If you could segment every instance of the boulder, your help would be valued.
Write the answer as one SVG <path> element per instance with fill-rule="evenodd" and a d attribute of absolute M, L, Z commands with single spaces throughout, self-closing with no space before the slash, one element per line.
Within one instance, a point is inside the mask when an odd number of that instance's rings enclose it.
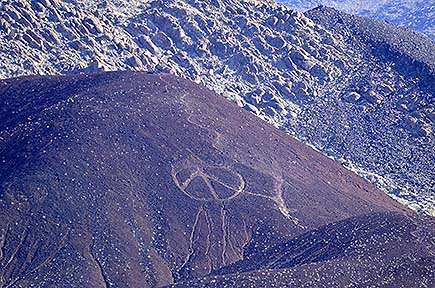
<path fill-rule="evenodd" d="M 99 19 L 93 16 L 88 16 L 84 21 L 83 23 L 92 34 L 100 34 L 104 33 L 104 29 L 99 20 Z"/>
<path fill-rule="evenodd" d="M 269 17 L 266 21 L 266 22 L 269 26 L 274 27 L 277 25 L 278 25 L 279 21 L 279 20 L 276 16 L 273 16 Z"/>
<path fill-rule="evenodd" d="M 296 82 L 292 87 L 292 91 L 297 99 L 303 101 L 304 101 L 308 100 L 310 96 L 309 89 L 308 85 L 304 82 Z"/>
<path fill-rule="evenodd" d="M 239 52 L 235 54 L 228 59 L 227 64 L 231 69 L 238 71 L 240 68 L 245 66 L 249 64 L 250 62 L 249 56 L 242 52 Z"/>
<path fill-rule="evenodd" d="M 127 65 L 133 68 L 138 69 L 142 68 L 143 66 L 143 64 L 141 60 L 136 56 L 133 56 L 129 58 L 126 62 Z"/>
<path fill-rule="evenodd" d="M 311 70 L 311 75 L 316 78 L 323 83 L 329 80 L 330 80 L 331 76 L 326 67 L 320 64 L 315 64 Z"/>
<path fill-rule="evenodd" d="M 221 1 L 222 0 L 212 0 L 210 1 L 212 5 L 219 9 L 223 7 L 223 5 Z"/>
<path fill-rule="evenodd" d="M 285 47 L 286 45 L 286 41 L 280 36 L 271 36 L 267 35 L 266 38 L 267 43 L 271 46 L 277 49 L 281 49 Z"/>
<path fill-rule="evenodd" d="M 435 107 L 431 105 L 430 105 L 425 109 L 425 113 L 428 119 L 433 123 L 435 123 Z"/>
<path fill-rule="evenodd" d="M 141 35 L 138 37 L 138 41 L 141 46 L 150 52 L 154 55 L 157 55 L 159 51 L 159 48 L 153 43 L 148 35 Z"/>
<path fill-rule="evenodd" d="M 311 70 L 311 69 L 315 64 L 314 59 L 311 58 L 308 53 L 304 51 L 305 50 L 298 48 L 296 48 L 291 51 L 290 56 L 290 57 L 296 65 L 302 69 L 309 71 Z"/>
<path fill-rule="evenodd" d="M 49 28 L 44 35 L 45 36 L 45 40 L 49 41 L 57 45 L 60 45 L 61 43 L 61 41 L 57 33 L 54 29 L 50 28 Z"/>
<path fill-rule="evenodd" d="M 364 93 L 363 96 L 369 103 L 374 104 L 380 104 L 382 102 L 383 98 L 378 92 L 374 90 L 370 90 L 368 93 Z"/>
<path fill-rule="evenodd" d="M 295 63 L 294 63 L 290 57 L 285 57 L 281 59 L 281 61 L 288 69 L 293 70 L 298 70 L 298 68 Z"/>
<path fill-rule="evenodd" d="M 41 49 L 43 44 L 42 43 L 42 39 L 32 31 L 31 30 L 27 30 L 22 36 L 24 41 L 30 45 L 31 47 Z"/>
<path fill-rule="evenodd" d="M 237 26 L 242 30 L 246 29 L 247 25 L 248 27 L 248 22 L 249 22 L 247 18 L 245 16 L 241 15 L 238 16 L 234 18 L 234 22 L 236 22 Z"/>
<path fill-rule="evenodd" d="M 227 47 L 223 42 L 219 41 L 213 41 L 215 42 L 210 42 L 210 49 L 211 53 L 219 57 L 220 58 L 225 58 L 227 55 L 228 51 Z"/>
<path fill-rule="evenodd" d="M 37 4 L 38 3 L 40 4 L 46 8 L 50 8 L 52 5 L 49 0 L 38 0 Z"/>
<path fill-rule="evenodd" d="M 415 95 L 411 95 L 411 96 L 406 97 L 399 100 L 397 104 L 397 107 L 401 110 L 407 112 L 413 112 L 418 108 L 416 96 Z"/>
<path fill-rule="evenodd" d="M 358 93 L 354 91 L 351 92 L 346 94 L 345 93 L 342 97 L 343 101 L 350 103 L 356 104 L 354 103 L 356 103 L 361 99 L 361 95 Z"/>
<path fill-rule="evenodd" d="M 156 44 L 159 47 L 165 50 L 167 50 L 173 52 L 175 51 L 174 43 L 173 42 L 167 35 L 162 32 L 159 32 L 152 37 L 152 42 Z"/>
<path fill-rule="evenodd" d="M 257 50 L 262 54 L 269 53 L 273 52 L 271 47 L 260 37 L 256 36 L 258 37 L 253 38 L 252 41 L 252 42 Z"/>

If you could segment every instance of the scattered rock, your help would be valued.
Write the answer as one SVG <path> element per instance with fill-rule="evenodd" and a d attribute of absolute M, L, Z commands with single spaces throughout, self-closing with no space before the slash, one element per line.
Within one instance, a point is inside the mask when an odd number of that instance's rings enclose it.
<path fill-rule="evenodd" d="M 425 137 L 431 134 L 432 130 L 432 127 L 426 123 L 421 120 L 411 116 L 407 116 L 409 117 L 404 118 L 401 123 L 401 126 L 409 132 L 412 136 L 417 137 Z"/>
<path fill-rule="evenodd" d="M 374 104 L 379 104 L 381 103 L 383 99 L 382 95 L 381 95 L 375 91 L 374 90 L 370 90 L 368 93 L 364 93 L 363 96 L 369 103 Z"/>

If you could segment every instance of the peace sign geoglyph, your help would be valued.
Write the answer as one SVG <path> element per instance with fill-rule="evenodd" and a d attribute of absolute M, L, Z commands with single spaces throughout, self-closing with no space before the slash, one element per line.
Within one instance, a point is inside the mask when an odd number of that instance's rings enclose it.
<path fill-rule="evenodd" d="M 172 163 L 171 173 L 173 180 L 180 191 L 192 200 L 202 202 L 197 211 L 194 222 L 191 229 L 189 244 L 189 253 L 183 262 L 177 268 L 177 274 L 190 265 L 189 263 L 194 260 L 193 254 L 195 250 L 196 232 L 202 229 L 206 229 L 205 235 L 211 235 L 212 231 L 220 236 L 214 240 L 214 245 L 220 248 L 220 261 L 224 266 L 227 262 L 227 249 L 230 239 L 228 235 L 229 231 L 228 213 L 232 213 L 226 207 L 229 201 L 243 194 L 247 196 L 264 198 L 273 202 L 282 215 L 294 223 L 298 227 L 303 228 L 298 219 L 291 214 L 293 210 L 288 208 L 283 196 L 283 191 L 282 187 L 284 180 L 280 177 L 273 177 L 274 181 L 274 187 L 270 187 L 273 193 L 272 195 L 256 193 L 247 189 L 245 180 L 241 174 L 231 165 L 218 166 L 206 163 L 198 159 L 187 160 Z M 198 224 L 201 217 L 205 217 L 208 226 L 205 227 Z M 211 215 L 218 216 L 211 221 Z M 206 205 L 212 202 L 219 205 Z M 208 241 L 207 247 L 213 244 Z"/>
<path fill-rule="evenodd" d="M 187 196 L 193 200 L 205 202 L 217 202 L 223 205 L 227 201 L 231 200 L 242 194 L 268 199 L 274 202 L 277 208 L 285 217 L 293 222 L 297 226 L 304 228 L 296 217 L 292 216 L 291 213 L 297 211 L 289 208 L 284 200 L 282 187 L 284 180 L 280 177 L 273 177 L 275 184 L 273 188 L 274 195 L 261 194 L 248 191 L 244 191 L 246 187 L 246 183 L 244 178 L 230 166 L 217 166 L 208 164 L 198 160 L 191 159 L 180 162 L 176 165 L 173 164 L 171 174 L 176 186 Z"/>
<path fill-rule="evenodd" d="M 242 176 L 236 172 L 226 167 L 214 166 L 198 163 L 190 163 L 190 165 L 183 165 L 179 168 L 172 167 L 172 176 L 175 183 L 180 190 L 191 199 L 199 201 L 216 201 L 221 202 L 235 198 L 242 193 L 245 187 L 245 182 Z"/>

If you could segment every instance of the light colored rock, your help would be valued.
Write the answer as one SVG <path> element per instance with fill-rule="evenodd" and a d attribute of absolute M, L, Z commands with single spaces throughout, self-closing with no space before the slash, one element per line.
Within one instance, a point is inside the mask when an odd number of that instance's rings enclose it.
<path fill-rule="evenodd" d="M 55 1 L 45 0 L 19 0 L 5 5 L 5 11 L 0 20 L 0 45 L 0 78 L 34 73 L 45 74 L 61 74 L 107 70 L 138 70 L 165 71 L 197 81 L 230 99 L 240 98 L 245 102 L 242 106 L 296 136 L 302 136 L 324 145 L 326 141 L 334 153 L 349 153 L 351 147 L 361 147 L 353 160 L 364 158 L 364 163 L 374 163 L 379 158 L 370 139 L 368 127 L 386 135 L 387 146 L 392 151 L 398 151 L 398 143 L 413 151 L 413 146 L 407 146 L 399 139 L 391 139 L 396 132 L 403 138 L 419 133 L 416 142 L 428 140 L 431 135 L 428 131 L 434 120 L 433 111 L 422 104 L 423 95 L 417 86 L 402 82 L 400 73 L 393 69 L 380 65 L 375 58 L 365 59 L 371 52 L 357 50 L 335 31 L 327 31 L 320 25 L 315 25 L 301 13 L 292 11 L 271 1 L 237 0 L 167 0 L 136 1 L 114 0 L 103 9 L 104 1 L 76 0 Z M 391 132 L 385 123 L 394 123 L 414 111 L 422 111 L 421 115 L 412 115 L 417 122 L 410 121 L 410 128 Z M 349 113 L 351 119 L 361 121 L 358 137 L 350 136 L 343 119 L 335 119 L 343 113 Z M 397 103 L 401 94 L 416 92 L 416 110 L 400 108 Z M 404 171 L 407 162 L 402 161 L 397 170 L 415 180 L 413 175 Z M 336 138 L 343 141 L 345 148 L 329 138 L 333 130 Z M 364 85 L 360 80 L 367 77 L 373 81 Z M 355 90 L 360 93 L 355 95 L 343 92 Z M 390 166 L 381 163 L 379 167 L 387 170 Z M 373 122 L 363 121 L 373 116 Z M 367 105 L 368 100 L 376 105 Z"/>
<path fill-rule="evenodd" d="M 31 30 L 27 30 L 23 35 L 23 40 L 27 43 L 33 48 L 41 49 L 43 44 L 42 43 L 42 39 L 32 31 Z"/>
<path fill-rule="evenodd" d="M 46 36 L 45 38 L 46 40 L 51 42 L 57 45 L 60 45 L 62 43 L 57 33 L 54 29 L 50 28 L 46 31 L 45 36 Z"/>
<path fill-rule="evenodd" d="M 104 29 L 99 19 L 91 15 L 86 18 L 85 19 L 83 23 L 91 33 L 96 34 L 100 34 L 104 33 Z"/>
<path fill-rule="evenodd" d="M 371 90 L 367 92 L 369 93 L 364 93 L 363 96 L 369 103 L 374 104 L 380 104 L 382 102 L 383 98 L 378 92 L 374 90 Z"/>
<path fill-rule="evenodd" d="M 346 94 L 345 93 L 342 97 L 342 99 L 346 102 L 355 104 L 356 103 L 361 99 L 361 95 L 358 93 L 354 91 L 351 92 Z"/>
<path fill-rule="evenodd" d="M 50 1 L 48 0 L 38 0 L 38 4 L 39 2 L 43 7 L 48 8 L 50 8 L 52 5 Z"/>
<path fill-rule="evenodd" d="M 152 43 L 165 50 L 167 50 L 173 52 L 175 51 L 174 44 L 172 40 L 162 32 L 159 32 L 153 36 L 152 39 Z"/>
<path fill-rule="evenodd" d="M 227 45 L 219 40 L 213 42 L 212 43 L 211 41 L 209 46 L 210 52 L 220 58 L 226 58 L 228 53 L 228 45 Z"/>
<path fill-rule="evenodd" d="M 294 84 L 293 83 L 292 89 L 291 91 L 293 92 L 295 96 L 298 100 L 305 101 L 309 99 L 310 98 L 310 94 L 308 90 L 309 90 L 308 85 L 304 82 L 299 82 Z"/>
<path fill-rule="evenodd" d="M 157 55 L 159 52 L 159 48 L 153 43 L 148 35 L 140 35 L 138 38 L 140 45 L 148 51 L 155 55 Z"/>
<path fill-rule="evenodd" d="M 274 27 L 278 25 L 279 21 L 279 19 L 275 16 L 270 16 L 272 17 L 268 18 L 266 22 L 272 27 Z"/>

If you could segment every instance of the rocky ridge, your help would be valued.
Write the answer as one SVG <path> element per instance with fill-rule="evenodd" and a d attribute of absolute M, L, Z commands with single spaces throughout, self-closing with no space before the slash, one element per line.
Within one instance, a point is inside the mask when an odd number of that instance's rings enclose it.
<path fill-rule="evenodd" d="M 306 15 L 269 1 L 198 0 L 172 1 L 63 1 L 49 0 L 31 1 L 21 0 L 1 2 L 0 31 L 0 69 L 2 78 L 33 74 L 66 74 L 114 70 L 132 70 L 165 71 L 199 82 L 230 99 L 255 114 L 332 157 L 371 181 L 393 196 L 417 210 L 433 213 L 434 202 L 434 137 L 432 131 L 435 114 L 432 90 L 428 84 L 433 78 L 432 70 L 433 63 L 415 58 L 415 54 L 406 54 L 403 49 L 384 49 L 382 53 L 373 48 L 390 46 L 389 40 L 381 37 L 375 41 L 370 40 L 373 35 L 357 34 L 347 30 L 336 31 L 324 21 L 313 21 L 315 14 L 320 15 L 327 10 L 322 10 Z M 419 35 L 411 35 L 389 24 L 385 29 L 407 37 L 411 47 L 420 41 Z M 424 54 L 429 56 L 435 45 L 428 41 Z M 356 20 L 342 14 L 351 28 Z M 338 19 L 338 12 L 334 10 L 328 17 Z M 371 21 L 374 30 L 380 23 Z M 349 41 L 349 37 L 357 37 L 358 41 Z M 411 72 L 403 71 L 404 64 Z"/>

